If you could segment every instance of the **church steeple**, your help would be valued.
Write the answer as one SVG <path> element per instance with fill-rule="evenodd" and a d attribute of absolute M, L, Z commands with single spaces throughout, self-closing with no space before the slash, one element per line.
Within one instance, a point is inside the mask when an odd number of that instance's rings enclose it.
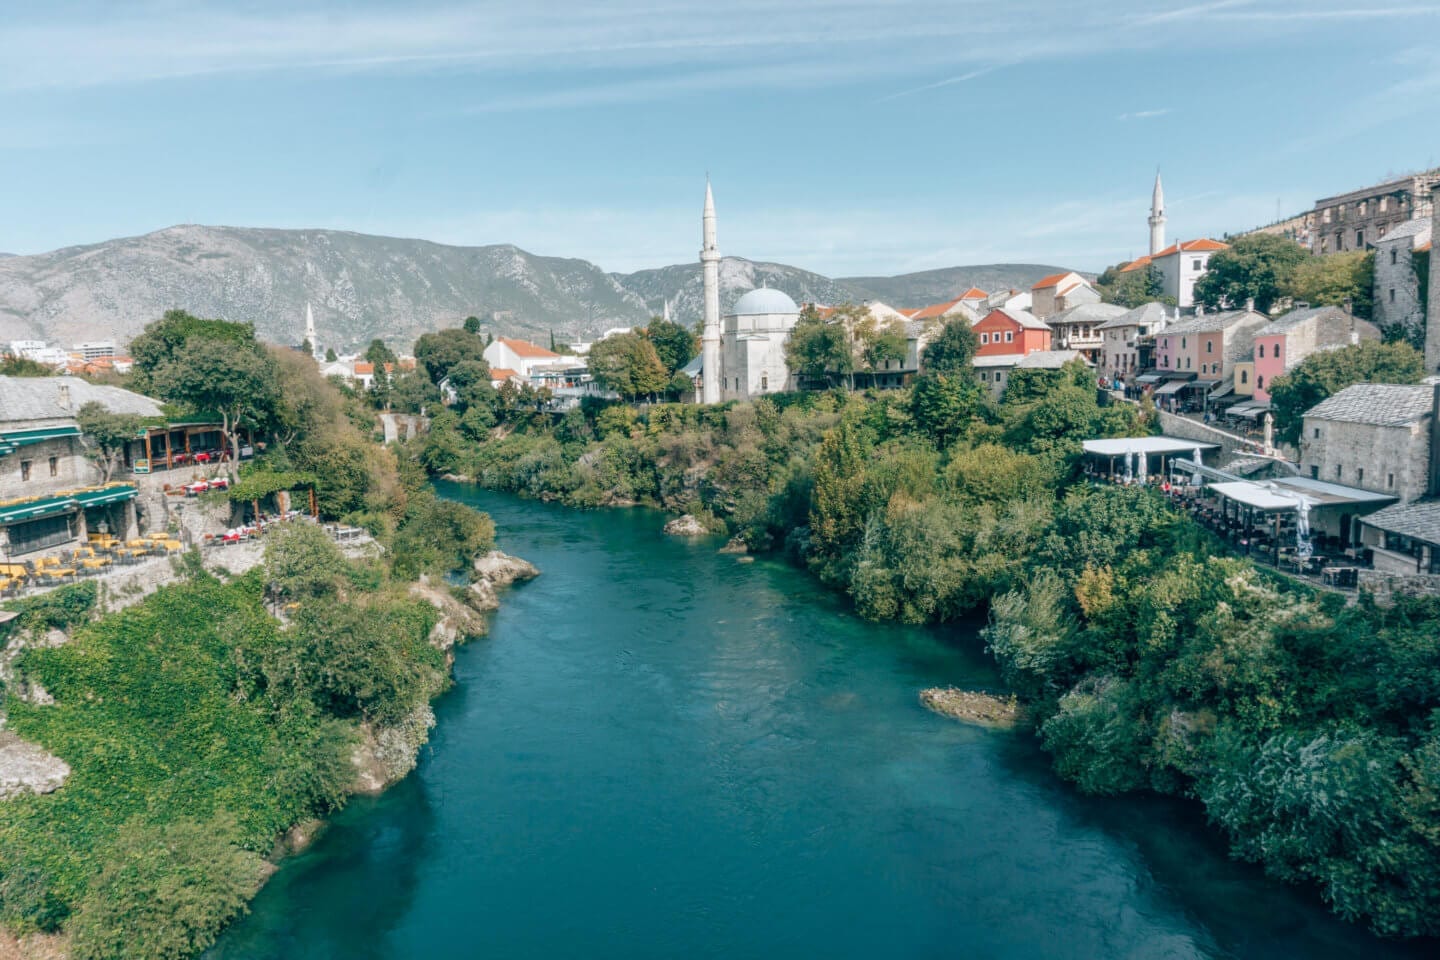
<path fill-rule="evenodd" d="M 721 399 L 721 347 L 718 270 L 721 258 L 716 239 L 716 220 L 713 196 L 708 176 L 702 220 L 702 249 L 700 256 L 703 270 L 704 290 L 704 320 L 702 340 L 702 402 L 707 404 L 718 403 Z"/>
<path fill-rule="evenodd" d="M 1164 209 L 1164 197 L 1160 174 L 1157 170 L 1152 196 L 1152 205 L 1148 222 L 1150 229 L 1150 245 L 1149 254 L 1153 256 L 1161 251 L 1165 245 L 1165 227 L 1166 219 Z"/>

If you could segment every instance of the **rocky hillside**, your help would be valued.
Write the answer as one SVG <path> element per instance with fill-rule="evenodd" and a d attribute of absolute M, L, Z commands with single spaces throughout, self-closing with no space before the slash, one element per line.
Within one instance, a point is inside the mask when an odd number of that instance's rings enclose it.
<path fill-rule="evenodd" d="M 552 330 L 561 337 L 578 337 L 611 327 L 642 323 L 669 302 L 674 319 L 690 324 L 703 312 L 700 265 L 684 264 L 626 274 L 607 274 L 589 261 L 537 256 L 510 245 L 466 247 L 329 230 L 285 230 L 182 225 L 145 235 L 29 256 L 0 257 L 0 339 L 46 339 L 63 344 L 108 336 L 124 343 L 165 310 L 178 307 L 200 315 L 253 322 L 265 340 L 297 344 L 303 333 L 305 303 L 312 303 L 321 344 L 345 352 L 378 337 L 405 348 L 420 334 L 477 314 L 495 333 L 545 339 Z M 947 298 L 973 284 L 989 289 L 1026 285 L 1057 268 L 1035 265 L 960 267 L 902 277 L 835 280 L 790 266 L 728 258 L 721 266 L 722 307 L 727 308 L 745 291 L 764 285 L 783 290 L 799 302 L 880 299 L 897 306 L 919 306 Z"/>

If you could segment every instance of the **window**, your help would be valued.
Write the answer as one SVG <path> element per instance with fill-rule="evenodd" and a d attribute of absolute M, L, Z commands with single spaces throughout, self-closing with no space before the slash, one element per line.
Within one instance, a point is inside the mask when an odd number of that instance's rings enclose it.
<path fill-rule="evenodd" d="M 1388 293 L 1388 299 L 1391 304 L 1395 303 L 1395 288 L 1389 288 Z"/>
<path fill-rule="evenodd" d="M 1390 263 L 1393 265 L 1397 264 L 1398 260 L 1398 249 L 1392 248 L 1390 252 Z"/>
<path fill-rule="evenodd" d="M 1335 249 L 1337 253 L 1343 250 L 1344 237 L 1344 233 L 1337 232 L 1335 235 Z"/>
<path fill-rule="evenodd" d="M 1197 258 L 1192 261 L 1192 269 L 1195 271 L 1200 271 L 1202 268 L 1202 260 Z"/>
<path fill-rule="evenodd" d="M 1192 365 L 1191 358 L 1187 357 L 1186 360 L 1186 369 L 1191 369 Z"/>
<path fill-rule="evenodd" d="M 982 371 L 980 375 L 980 379 L 984 382 L 989 382 L 989 375 L 988 371 Z"/>
<path fill-rule="evenodd" d="M 1381 197 L 1379 200 L 1379 211 L 1384 213 L 1387 209 L 1388 205 L 1388 197 Z"/>
<path fill-rule="evenodd" d="M 49 471 L 49 476 L 53 478 L 58 476 L 58 456 L 51 456 L 48 461 Z"/>
<path fill-rule="evenodd" d="M 1182 344 L 1181 342 L 1182 349 L 1186 349 L 1188 346 L 1188 338 L 1182 337 Z"/>
<path fill-rule="evenodd" d="M 56 516 L 14 525 L 9 528 L 10 555 L 14 556 L 65 543 L 72 539 L 69 516 Z"/>
<path fill-rule="evenodd" d="M 989 333 L 982 333 L 980 337 L 980 341 L 982 345 L 988 345 L 989 341 Z"/>
<path fill-rule="evenodd" d="M 1013 331 L 1005 331 L 1005 342 L 1010 344 L 1013 340 Z"/>
<path fill-rule="evenodd" d="M 1323 212 L 1323 223 L 1327 224 L 1331 223 L 1332 215 L 1332 208 L 1326 208 Z"/>
<path fill-rule="evenodd" d="M 1319 469 L 1318 465 L 1312 465 L 1310 468 L 1311 479 L 1318 479 L 1319 473 Z"/>
<path fill-rule="evenodd" d="M 1248 384 L 1248 371 L 1242 369 L 1240 372 L 1240 384 Z"/>
<path fill-rule="evenodd" d="M 1363 467 L 1358 467 L 1356 473 L 1356 481 L 1357 485 L 1363 484 L 1364 480 L 1364 471 Z"/>
<path fill-rule="evenodd" d="M 1264 381 L 1264 376 L 1258 376 L 1256 382 L 1256 387 L 1259 389 L 1263 389 Z"/>
<path fill-rule="evenodd" d="M 1206 343 L 1206 354 L 1213 354 L 1213 341 L 1207 340 Z"/>
<path fill-rule="evenodd" d="M 25 460 L 20 462 L 21 481 L 27 481 L 30 479 L 31 469 L 31 461 Z"/>
<path fill-rule="evenodd" d="M 1265 356 L 1265 345 L 1260 343 L 1257 347 L 1257 357 L 1263 359 Z"/>
<path fill-rule="evenodd" d="M 1319 439 L 1320 435 L 1320 429 L 1316 426 L 1313 430 L 1313 439 Z"/>
<path fill-rule="evenodd" d="M 1389 473 L 1387 480 L 1387 488 L 1392 489 L 1394 488 L 1394 473 Z"/>
<path fill-rule="evenodd" d="M 1338 480 L 1342 478 L 1342 467 L 1340 464 L 1336 464 L 1335 469 L 1335 478 Z"/>
<path fill-rule="evenodd" d="M 762 373 L 761 382 L 761 390 L 764 391 L 768 390 L 768 374 Z M 888 367 L 888 360 L 887 365 Z"/>
<path fill-rule="evenodd" d="M 1366 215 L 1368 205 L 1368 201 L 1360 201 L 1358 205 L 1357 214 L 1362 217 Z"/>

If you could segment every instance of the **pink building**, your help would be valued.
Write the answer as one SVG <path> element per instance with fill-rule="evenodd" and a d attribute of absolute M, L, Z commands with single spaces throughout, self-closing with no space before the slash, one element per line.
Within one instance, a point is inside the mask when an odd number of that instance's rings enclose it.
<path fill-rule="evenodd" d="M 1315 351 L 1341 347 L 1366 340 L 1381 340 L 1381 331 L 1369 322 L 1354 318 L 1337 306 L 1293 310 L 1256 331 L 1254 342 L 1254 398 L 1268 403 L 1270 399 L 1268 388 L 1275 378 L 1287 373 Z"/>

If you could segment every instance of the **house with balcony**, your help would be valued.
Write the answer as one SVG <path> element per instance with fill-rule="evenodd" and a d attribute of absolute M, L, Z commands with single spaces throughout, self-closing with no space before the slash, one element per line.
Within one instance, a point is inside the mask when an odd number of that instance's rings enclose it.
<path fill-rule="evenodd" d="M 1163 304 L 1151 302 L 1125 312 L 1101 323 L 1098 328 L 1101 339 L 1100 350 L 1097 366 L 1099 374 L 1112 381 L 1118 378 L 1127 382 L 1140 375 L 1147 368 L 1142 359 L 1142 341 L 1154 336 L 1164 329 L 1169 320 Z"/>
<path fill-rule="evenodd" d="M 1103 324 L 1127 314 L 1129 310 L 1123 306 L 1095 302 L 1077 305 L 1056 313 L 1046 321 L 1053 330 L 1052 342 L 1056 349 L 1078 351 L 1092 364 L 1097 364 L 1104 343 Z"/>

